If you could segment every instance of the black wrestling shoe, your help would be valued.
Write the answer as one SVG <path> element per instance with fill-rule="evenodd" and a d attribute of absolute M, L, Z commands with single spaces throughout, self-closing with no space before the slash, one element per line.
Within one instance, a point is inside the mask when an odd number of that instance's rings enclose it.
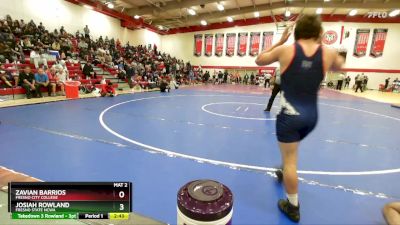
<path fill-rule="evenodd" d="M 265 112 L 270 112 L 270 108 L 265 108 L 267 109 L 264 109 Z"/>
<path fill-rule="evenodd" d="M 283 180 L 283 172 L 282 168 L 278 168 L 275 172 L 275 174 L 277 177 L 278 182 L 281 183 Z"/>
<path fill-rule="evenodd" d="M 281 211 L 291 220 L 295 222 L 299 222 L 300 218 L 300 208 L 299 206 L 297 207 L 293 205 L 287 200 L 284 200 L 282 199 L 278 201 L 278 206 Z"/>

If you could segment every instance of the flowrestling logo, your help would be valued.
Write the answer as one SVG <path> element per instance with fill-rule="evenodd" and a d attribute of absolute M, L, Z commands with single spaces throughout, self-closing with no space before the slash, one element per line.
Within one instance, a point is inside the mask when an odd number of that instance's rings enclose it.
<path fill-rule="evenodd" d="M 388 13 L 386 12 L 368 12 L 366 15 L 367 18 L 386 18 L 388 17 Z"/>

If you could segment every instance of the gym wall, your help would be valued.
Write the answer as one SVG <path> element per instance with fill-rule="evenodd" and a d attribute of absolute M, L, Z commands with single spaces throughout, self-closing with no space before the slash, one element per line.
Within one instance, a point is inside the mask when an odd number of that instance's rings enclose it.
<path fill-rule="evenodd" d="M 127 41 L 134 45 L 145 44 L 155 44 L 160 47 L 161 43 L 161 36 L 151 31 L 143 29 L 139 30 L 131 30 L 121 27 L 121 23 L 119 19 L 114 18 L 84 7 L 61 0 L 0 0 L 0 15 L 3 17 L 8 14 L 14 19 L 23 19 L 27 24 L 32 18 L 37 25 L 42 22 L 45 27 L 51 31 L 58 29 L 62 26 L 69 32 L 74 34 L 78 30 L 82 32 L 85 25 L 88 25 L 92 36 L 96 38 L 100 36 L 106 36 L 120 39 L 123 44 Z"/>
<path fill-rule="evenodd" d="M 400 73 L 384 73 L 375 70 L 400 70 L 400 66 L 398 60 L 400 57 L 400 52 L 398 49 L 398 40 L 400 40 L 400 24 L 388 23 L 363 23 L 325 22 L 323 25 L 325 31 L 332 30 L 338 34 L 338 38 L 336 42 L 330 46 L 336 48 L 343 48 L 347 49 L 346 68 L 353 69 L 372 69 L 372 72 L 365 72 L 369 77 L 369 88 L 373 89 L 377 89 L 379 84 L 384 82 L 387 77 L 392 77 L 392 80 L 400 76 Z M 253 32 L 274 31 L 273 44 L 279 40 L 281 35 L 276 33 L 276 27 L 274 23 L 266 24 L 237 27 L 222 29 L 170 35 L 166 35 L 162 36 L 162 50 L 166 52 L 174 52 L 177 57 L 190 61 L 192 65 L 215 66 L 257 66 L 254 62 L 256 57 L 249 56 L 247 51 L 246 56 L 241 57 L 236 55 L 236 50 L 237 46 L 235 46 L 235 55 L 231 57 L 225 56 L 225 48 L 226 43 L 224 41 L 224 52 L 223 56 L 219 57 L 213 55 L 209 57 L 204 56 L 204 48 L 203 53 L 200 57 L 194 56 L 193 52 L 194 42 L 194 34 L 236 33 L 243 32 Z M 383 56 L 376 58 L 369 56 L 374 28 L 389 28 L 386 40 Z M 366 56 L 362 57 L 353 56 L 353 51 L 356 35 L 356 29 L 361 29 L 363 28 L 370 28 L 370 33 Z M 344 25 L 344 31 L 349 31 L 349 37 L 345 39 L 343 36 L 342 44 L 340 44 L 340 38 L 342 27 Z M 346 73 L 354 78 L 355 75 L 362 72 L 352 72 L 350 71 Z M 293 43 L 294 40 L 292 36 L 287 44 Z M 177 46 L 181 47 L 177 51 Z M 271 65 L 276 66 L 277 64 Z"/>

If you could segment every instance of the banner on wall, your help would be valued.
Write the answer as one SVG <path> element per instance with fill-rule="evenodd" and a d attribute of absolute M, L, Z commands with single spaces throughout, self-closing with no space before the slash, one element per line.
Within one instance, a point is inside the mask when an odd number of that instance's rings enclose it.
<path fill-rule="evenodd" d="M 213 38 L 213 34 L 206 34 L 204 35 L 205 39 L 204 43 L 205 49 L 205 56 L 211 56 L 212 54 Z"/>
<path fill-rule="evenodd" d="M 259 32 L 251 32 L 250 35 L 250 40 L 249 55 L 251 56 L 255 56 L 259 54 L 260 44 L 260 37 L 261 33 Z"/>
<path fill-rule="evenodd" d="M 226 56 L 230 56 L 230 57 L 234 55 L 235 46 L 236 38 L 236 33 L 228 33 L 226 36 Z"/>
<path fill-rule="evenodd" d="M 201 34 L 195 34 L 194 37 L 194 55 L 197 56 L 201 56 L 202 52 L 203 40 L 203 35 Z"/>
<path fill-rule="evenodd" d="M 354 49 L 353 55 L 357 57 L 362 57 L 366 55 L 367 48 L 368 44 L 369 35 L 370 33 L 370 29 L 357 29 L 356 34 L 355 44 Z"/>
<path fill-rule="evenodd" d="M 263 38 L 262 47 L 262 51 L 263 51 L 271 47 L 272 46 L 273 36 L 274 32 L 263 32 Z"/>
<path fill-rule="evenodd" d="M 242 56 L 246 55 L 247 48 L 247 44 L 248 34 L 247 32 L 245 33 L 239 33 L 238 36 L 238 43 L 237 54 L 238 56 Z"/>
<path fill-rule="evenodd" d="M 223 52 L 224 36 L 224 34 L 222 33 L 219 33 L 215 34 L 215 56 L 222 56 Z"/>
<path fill-rule="evenodd" d="M 371 45 L 370 56 L 375 57 L 379 57 L 383 55 L 384 47 L 388 30 L 389 29 L 374 29 L 373 34 L 372 42 Z"/>
<path fill-rule="evenodd" d="M 262 74 L 266 73 L 274 75 L 273 74 L 275 73 L 275 69 L 277 68 L 265 68 L 257 70 L 260 72 L 257 74 Z"/>

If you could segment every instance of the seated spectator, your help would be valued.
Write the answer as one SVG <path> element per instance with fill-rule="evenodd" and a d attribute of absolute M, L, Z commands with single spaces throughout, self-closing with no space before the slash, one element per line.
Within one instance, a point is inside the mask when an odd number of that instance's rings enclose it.
<path fill-rule="evenodd" d="M 117 38 L 116 43 L 117 48 L 120 48 L 121 47 L 121 43 L 119 39 L 118 40 Z"/>
<path fill-rule="evenodd" d="M 54 40 L 51 40 L 49 35 L 47 32 L 43 34 L 41 38 L 41 43 L 42 41 L 43 48 L 47 49 L 51 48 L 53 41 Z"/>
<path fill-rule="evenodd" d="M 86 60 L 86 56 L 88 55 L 88 45 L 82 38 L 78 44 L 78 48 L 80 52 L 80 57 L 85 58 Z"/>
<path fill-rule="evenodd" d="M 49 79 L 47 74 L 45 73 L 43 68 L 39 68 L 36 74 L 35 75 L 35 81 L 38 86 L 39 89 L 38 92 L 39 97 L 43 97 L 42 93 L 41 92 L 41 87 L 46 87 L 44 88 L 50 89 L 51 92 L 51 87 Z"/>
<path fill-rule="evenodd" d="M 22 41 L 21 40 L 21 45 L 24 50 L 29 50 L 33 48 L 33 46 L 28 35 L 27 36 L 26 35 Z"/>
<path fill-rule="evenodd" d="M 399 225 L 400 223 L 400 202 L 393 202 L 386 205 L 385 206 L 383 210 L 383 214 L 386 221 L 388 225 Z"/>
<path fill-rule="evenodd" d="M 56 70 L 53 66 L 52 68 L 46 70 L 47 73 L 50 84 L 49 83 L 48 94 L 50 96 L 56 96 L 56 89 L 57 83 Z"/>
<path fill-rule="evenodd" d="M 60 34 L 63 34 L 61 33 L 65 32 L 65 30 L 64 26 L 61 26 L 60 30 Z"/>
<path fill-rule="evenodd" d="M 0 62 L 7 63 L 6 60 L 9 61 L 12 59 L 11 56 L 12 49 L 3 41 L 0 38 L 0 55 L 1 57 Z"/>
<path fill-rule="evenodd" d="M 54 38 L 59 38 L 59 34 L 57 29 L 54 29 L 53 33 L 52 34 Z"/>
<path fill-rule="evenodd" d="M 37 97 L 40 90 L 38 85 L 35 82 L 35 77 L 33 73 L 31 72 L 31 68 L 28 66 L 24 68 L 24 71 L 19 74 L 19 85 L 23 87 L 26 91 L 26 95 L 28 99 L 32 98 L 32 93 L 33 95 L 33 97 Z"/>
<path fill-rule="evenodd" d="M 72 48 L 72 44 L 70 40 L 66 38 L 62 38 L 60 44 L 61 51 L 63 51 L 66 55 L 66 56 L 70 55 L 70 52 Z"/>
<path fill-rule="evenodd" d="M 16 36 L 17 37 L 21 37 L 22 31 L 22 27 L 19 20 L 16 20 L 13 22 L 12 31 Z"/>
<path fill-rule="evenodd" d="M 39 48 L 36 48 L 30 52 L 30 62 L 34 64 L 36 69 L 39 68 L 39 64 L 42 64 L 48 67 L 47 60 L 43 53 L 41 53 Z"/>
<path fill-rule="evenodd" d="M 12 88 L 13 86 L 11 83 L 11 81 L 14 81 L 14 87 L 18 86 L 19 75 L 16 71 L 12 71 L 12 70 L 4 67 L 4 65 L 1 65 L 0 68 L 0 80 L 2 80 L 7 86 Z M 16 69 L 14 66 L 13 69 Z"/>
<path fill-rule="evenodd" d="M 109 84 L 103 86 L 101 92 L 101 96 L 104 97 L 108 96 L 113 97 L 115 96 L 115 90 L 113 86 L 112 82 L 107 83 Z"/>
<path fill-rule="evenodd" d="M 99 65 L 101 63 L 102 65 L 105 61 L 105 59 L 106 51 L 101 47 L 100 46 L 97 50 L 96 55 L 96 59 L 100 60 L 99 61 Z"/>
<path fill-rule="evenodd" d="M 78 39 L 79 39 L 81 35 L 80 36 L 80 32 L 78 29 L 75 34 L 75 38 Z"/>
<path fill-rule="evenodd" d="M 91 62 L 87 62 L 84 66 L 82 72 L 85 76 L 87 80 L 88 79 L 95 78 L 95 76 L 93 68 L 91 64 Z"/>
<path fill-rule="evenodd" d="M 41 21 L 38 26 L 39 31 L 44 32 L 45 31 L 45 27 L 43 25 Z"/>
<path fill-rule="evenodd" d="M 18 44 L 17 44 L 13 50 L 12 48 L 12 55 L 13 61 L 19 63 L 21 61 L 25 61 L 25 55 L 24 55 L 22 47 Z"/>
<path fill-rule="evenodd" d="M 23 26 L 24 28 L 26 24 L 25 23 L 23 19 L 20 19 L 19 25 L 20 23 L 21 29 Z"/>
<path fill-rule="evenodd" d="M 69 73 L 66 65 L 66 61 L 62 60 L 60 60 L 59 65 L 60 66 L 62 67 L 64 71 L 67 75 L 68 77 L 69 75 Z M 77 62 L 72 62 L 75 60 L 70 60 L 70 63 L 79 63 Z"/>
<path fill-rule="evenodd" d="M 68 76 L 68 71 L 64 68 L 62 66 L 57 68 L 59 69 L 56 72 L 56 86 L 60 87 L 62 95 L 65 95 L 65 85 L 64 87 L 66 80 L 67 82 Z"/>
<path fill-rule="evenodd" d="M 180 88 L 179 87 L 179 84 L 173 79 L 171 79 L 170 82 L 170 87 L 172 87 L 176 89 Z"/>
<path fill-rule="evenodd" d="M 170 92 L 170 87 L 168 83 L 165 79 L 163 79 L 160 84 L 160 91 L 163 92 Z"/>
<path fill-rule="evenodd" d="M 118 79 L 123 80 L 125 80 L 127 77 L 125 70 L 123 70 L 117 69 L 116 71 Z"/>
<path fill-rule="evenodd" d="M 62 60 L 66 60 L 67 58 L 67 57 L 64 51 L 61 51 L 60 56 L 61 61 Z"/>
<path fill-rule="evenodd" d="M 79 61 L 77 57 L 75 56 L 71 57 L 67 57 L 67 60 L 66 61 L 62 60 L 60 61 L 68 62 L 73 65 L 75 64 L 79 64 Z"/>
<path fill-rule="evenodd" d="M 110 67 L 113 67 L 114 63 L 113 65 L 112 57 L 108 52 L 105 56 L 105 64 Z"/>
<path fill-rule="evenodd" d="M 61 47 L 59 41 L 56 39 L 52 44 L 51 49 L 56 51 L 60 51 L 61 49 Z"/>
<path fill-rule="evenodd" d="M 4 65 L 1 65 L 0 72 L 0 80 L 2 80 L 8 87 L 12 88 L 13 86 L 10 81 L 13 80 L 13 77 L 10 71 L 7 71 L 4 67 Z"/>

